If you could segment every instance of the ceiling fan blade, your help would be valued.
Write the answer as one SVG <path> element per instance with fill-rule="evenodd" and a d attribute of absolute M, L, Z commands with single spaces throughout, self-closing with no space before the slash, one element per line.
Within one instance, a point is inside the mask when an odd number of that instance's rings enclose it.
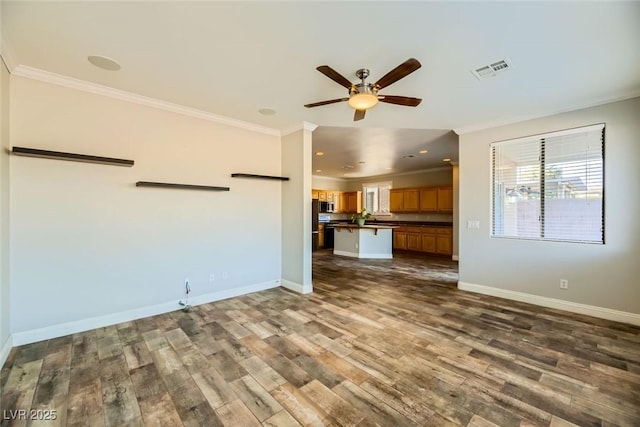
<path fill-rule="evenodd" d="M 421 66 L 420 62 L 416 58 L 411 58 L 406 61 L 395 68 L 389 72 L 377 81 L 377 82 L 373 85 L 379 89 L 386 87 L 394 83 L 404 77 L 420 68 Z"/>
<path fill-rule="evenodd" d="M 364 119 L 366 111 L 367 110 L 355 110 L 354 117 L 354 121 L 358 121 Z"/>
<path fill-rule="evenodd" d="M 394 104 L 406 106 L 416 107 L 421 103 L 422 99 L 410 97 L 400 96 L 384 95 L 380 95 L 378 98 L 380 102 L 384 102 Z"/>
<path fill-rule="evenodd" d="M 309 104 L 305 104 L 304 107 L 310 108 L 340 102 L 348 101 L 350 99 L 347 97 L 343 98 L 335 99 L 323 101 Z"/>
<path fill-rule="evenodd" d="M 351 82 L 339 73 L 327 65 L 323 65 L 315 68 L 320 72 L 334 81 L 348 89 L 351 88 L 352 84 Z"/>

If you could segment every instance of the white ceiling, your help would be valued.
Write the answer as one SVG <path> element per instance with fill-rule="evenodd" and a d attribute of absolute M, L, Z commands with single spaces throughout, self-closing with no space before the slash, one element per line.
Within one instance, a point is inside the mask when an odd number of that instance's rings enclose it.
<path fill-rule="evenodd" d="M 325 157 L 314 159 L 314 169 L 324 169 L 320 175 L 344 176 L 342 165 L 356 163 L 360 169 L 351 171 L 351 177 L 396 172 L 439 166 L 445 156 L 457 162 L 457 141 L 450 129 L 460 132 L 530 118 L 640 95 L 640 2 L 269 2 L 97 1 L 59 2 L 5 1 L 1 1 L 2 53 L 12 72 L 35 68 L 286 132 L 306 121 L 320 125 L 314 133 L 314 151 L 325 151 Z M 420 97 L 424 102 L 415 108 L 381 104 L 367 112 L 365 120 L 353 123 L 353 112 L 345 102 L 306 110 L 302 104 L 347 96 L 348 91 L 314 69 L 326 63 L 353 82 L 357 68 L 370 68 L 372 82 L 411 56 L 422 62 L 422 68 L 384 90 L 380 94 Z M 512 70 L 485 80 L 477 80 L 470 70 L 506 58 L 512 62 Z M 87 62 L 88 55 L 102 55 L 116 59 L 122 66 L 120 71 L 104 71 Z M 264 116 L 257 111 L 262 108 L 276 109 L 276 115 Z M 417 155 L 420 147 L 430 150 L 427 155 Z M 416 154 L 414 159 L 402 159 L 405 154 Z"/>

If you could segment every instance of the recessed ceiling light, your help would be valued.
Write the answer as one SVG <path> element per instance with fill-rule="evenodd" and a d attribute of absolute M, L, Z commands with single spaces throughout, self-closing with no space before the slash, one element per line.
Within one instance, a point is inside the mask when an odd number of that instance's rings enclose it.
<path fill-rule="evenodd" d="M 409 155 L 404 155 L 403 158 L 413 158 L 416 156 L 413 154 L 407 154 Z"/>
<path fill-rule="evenodd" d="M 428 150 L 420 150 L 419 152 L 420 154 L 424 154 L 428 153 Z"/>
<path fill-rule="evenodd" d="M 343 169 L 348 169 L 346 170 L 352 169 L 355 167 L 351 165 L 345 165 L 344 164 Z"/>
<path fill-rule="evenodd" d="M 318 172 L 322 172 L 322 169 L 316 169 L 315 172 L 320 173 Z"/>
<path fill-rule="evenodd" d="M 269 108 L 261 108 L 257 111 L 261 114 L 264 115 L 274 115 L 276 114 L 276 110 Z"/>
<path fill-rule="evenodd" d="M 324 154 L 324 152 L 320 151 L 315 152 L 315 155 L 318 156 L 323 156 Z"/>
<path fill-rule="evenodd" d="M 99 68 L 111 71 L 115 71 L 120 70 L 121 67 L 119 63 L 112 59 L 104 56 L 92 55 L 87 58 L 90 63 Z"/>
<path fill-rule="evenodd" d="M 445 158 L 441 161 L 445 162 L 449 162 L 452 160 L 449 158 Z"/>
<path fill-rule="evenodd" d="M 393 170 L 393 168 L 392 167 L 388 167 L 385 169 L 389 170 Z"/>

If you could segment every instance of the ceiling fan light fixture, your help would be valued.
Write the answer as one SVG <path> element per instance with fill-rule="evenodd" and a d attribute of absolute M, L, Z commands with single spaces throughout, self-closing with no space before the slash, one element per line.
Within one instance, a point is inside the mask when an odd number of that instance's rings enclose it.
<path fill-rule="evenodd" d="M 378 102 L 378 98 L 375 94 L 371 93 L 356 93 L 351 95 L 348 102 L 351 107 L 357 110 L 366 110 L 375 106 Z"/>

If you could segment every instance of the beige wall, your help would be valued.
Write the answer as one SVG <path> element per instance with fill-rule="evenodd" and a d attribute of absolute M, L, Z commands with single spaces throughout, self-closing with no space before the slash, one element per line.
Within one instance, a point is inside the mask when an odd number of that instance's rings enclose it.
<path fill-rule="evenodd" d="M 282 243 L 283 247 L 282 256 L 282 285 L 290 289 L 300 292 L 307 293 L 312 291 L 311 249 L 312 243 L 311 234 L 312 228 L 311 217 L 312 213 L 311 190 L 311 162 L 312 142 L 311 129 L 303 129 L 282 137 L 282 174 L 291 180 L 283 183 L 282 210 Z"/>
<path fill-rule="evenodd" d="M 640 276 L 640 224 L 637 219 L 640 215 L 640 199 L 638 192 L 640 173 L 640 98 L 628 100 L 462 135 L 460 137 L 460 259 L 459 270 L 461 283 L 487 287 L 489 291 L 501 290 L 625 312 L 640 314 L 640 288 L 637 281 Z M 491 208 L 489 143 L 496 141 L 599 123 L 606 122 L 605 171 L 605 245 L 490 238 L 490 216 Z M 480 220 L 480 229 L 468 229 L 464 227 L 468 220 Z M 559 290 L 559 279 L 569 279 L 569 290 Z"/>
<path fill-rule="evenodd" d="M 11 76 L 11 145 L 133 159 L 136 165 L 130 168 L 11 156 L 11 328 L 15 341 L 27 341 L 74 329 L 86 329 L 121 320 L 179 308 L 177 301 L 184 298 L 184 279 L 191 279 L 191 303 L 277 285 L 281 277 L 281 194 L 283 182 L 230 178 L 234 172 L 274 175 L 282 173 L 280 137 L 237 128 L 15 76 Z M 135 181 L 154 181 L 231 187 L 230 192 L 216 192 L 137 188 Z"/>
<path fill-rule="evenodd" d="M 329 190 L 342 191 L 347 191 L 348 186 L 347 184 L 347 180 L 343 179 L 325 177 L 314 175 L 312 178 L 312 188 L 315 189 Z"/>
<path fill-rule="evenodd" d="M 0 58 L 0 368 L 7 355 L 11 345 L 10 339 L 10 288 L 9 265 L 9 188 L 9 156 L 8 151 L 10 147 L 9 119 L 9 74 L 4 64 Z"/>

